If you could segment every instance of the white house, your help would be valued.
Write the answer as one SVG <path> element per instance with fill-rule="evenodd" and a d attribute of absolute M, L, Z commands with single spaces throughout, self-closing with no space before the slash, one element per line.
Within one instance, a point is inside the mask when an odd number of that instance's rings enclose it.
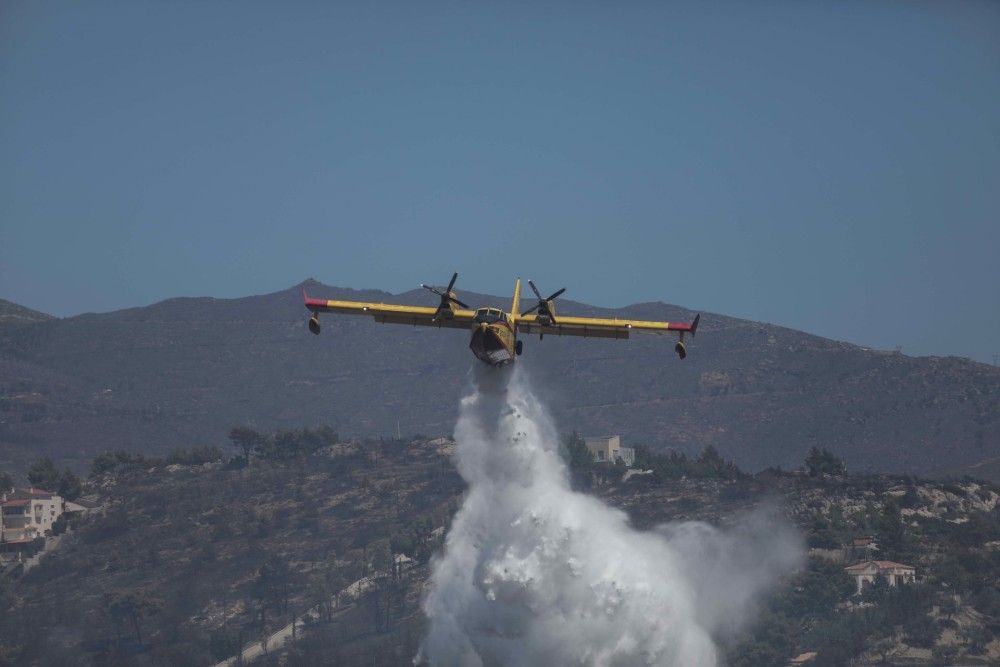
<path fill-rule="evenodd" d="M 614 463 L 620 458 L 628 466 L 634 465 L 635 456 L 633 448 L 622 447 L 620 443 L 620 436 L 615 435 L 611 436 L 589 437 L 584 439 L 587 448 L 592 458 L 596 462 L 603 462 Z"/>
<path fill-rule="evenodd" d="M 0 501 L 0 542 L 27 542 L 51 532 L 54 523 L 64 511 L 64 500 L 59 495 L 40 489 L 30 488 L 26 490 L 18 489 L 3 495 Z"/>
<path fill-rule="evenodd" d="M 856 594 L 861 594 L 866 586 L 873 585 L 877 577 L 883 577 L 891 587 L 915 582 L 915 567 L 886 560 L 871 560 L 846 567 L 845 571 L 855 578 L 857 586 Z"/>

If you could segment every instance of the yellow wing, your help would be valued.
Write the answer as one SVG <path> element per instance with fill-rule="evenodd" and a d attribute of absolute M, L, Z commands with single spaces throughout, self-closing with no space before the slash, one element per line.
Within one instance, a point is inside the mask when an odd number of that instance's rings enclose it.
<path fill-rule="evenodd" d="M 688 332 L 694 335 L 701 317 L 697 315 L 691 323 L 664 322 L 609 318 L 595 318 L 564 316 L 558 315 L 554 322 L 540 323 L 536 314 L 520 316 L 516 323 L 519 333 L 529 334 L 540 333 L 546 335 L 562 335 L 626 339 L 634 332 L 660 334 L 671 332 Z"/>
<path fill-rule="evenodd" d="M 371 316 L 379 323 L 404 324 L 414 326 L 429 326 L 443 328 L 453 328 L 470 329 L 475 314 L 474 310 L 457 309 L 443 312 L 435 319 L 438 312 L 437 308 L 351 301 L 331 300 L 311 298 L 303 294 L 305 307 L 314 313 L 325 312 Z M 317 323 L 314 332 L 318 332 L 318 319 Z M 312 319 L 309 328 L 313 330 Z"/>

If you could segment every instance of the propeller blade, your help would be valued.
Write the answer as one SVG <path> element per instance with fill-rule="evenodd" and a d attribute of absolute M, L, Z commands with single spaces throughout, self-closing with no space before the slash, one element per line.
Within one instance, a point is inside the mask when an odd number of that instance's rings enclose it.
<path fill-rule="evenodd" d="M 449 299 L 461 307 L 467 309 L 471 309 L 468 305 L 454 297 L 449 297 Z"/>
<path fill-rule="evenodd" d="M 531 288 L 539 300 L 543 300 L 541 295 L 537 288 L 533 282 L 533 281 L 529 279 L 528 283 Z"/>
<path fill-rule="evenodd" d="M 456 281 L 458 276 L 458 272 L 455 272 L 452 277 L 445 292 L 451 292 L 452 289 Z"/>
<path fill-rule="evenodd" d="M 540 304 L 540 302 L 532 307 L 520 313 L 521 316 L 526 315 L 531 313 L 539 308 Z"/>
<path fill-rule="evenodd" d="M 556 298 L 566 291 L 566 288 L 562 288 L 548 297 L 545 301 L 550 301 Z"/>
<path fill-rule="evenodd" d="M 430 291 L 435 294 L 439 296 L 445 296 L 445 294 L 444 294 L 435 288 L 431 286 L 429 286 L 425 284 L 421 284 L 421 287 Z"/>

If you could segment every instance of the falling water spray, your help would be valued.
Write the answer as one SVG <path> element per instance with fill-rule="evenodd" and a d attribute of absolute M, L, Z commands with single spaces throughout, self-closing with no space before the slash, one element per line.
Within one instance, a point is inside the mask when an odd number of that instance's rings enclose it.
<path fill-rule="evenodd" d="M 724 532 L 701 523 L 671 524 L 644 533 L 631 527 L 625 514 L 593 497 L 572 491 L 559 448 L 557 431 L 521 371 L 476 370 L 473 392 L 463 399 L 455 432 L 457 465 L 469 489 L 448 533 L 443 554 L 434 563 L 430 589 L 423 603 L 430 627 L 416 660 L 436 665 L 616 665 L 710 666 L 718 663 L 717 638 L 740 630 L 757 595 L 800 561 L 802 548 L 793 529 L 769 516 L 754 515 L 736 532 Z"/>

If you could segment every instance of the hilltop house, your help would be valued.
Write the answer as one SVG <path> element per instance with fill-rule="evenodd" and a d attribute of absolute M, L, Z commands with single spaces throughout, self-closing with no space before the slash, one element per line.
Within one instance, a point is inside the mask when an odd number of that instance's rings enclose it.
<path fill-rule="evenodd" d="M 619 435 L 610 436 L 590 437 L 585 438 L 585 444 L 594 462 L 600 462 L 615 463 L 619 458 L 628 466 L 634 465 L 635 456 L 633 448 L 629 448 L 621 447 Z"/>
<path fill-rule="evenodd" d="M 848 562 L 860 560 L 872 560 L 878 548 L 876 540 L 874 536 L 868 535 L 866 536 L 854 537 L 848 544 L 844 545 L 842 549 Z"/>
<path fill-rule="evenodd" d="M 884 560 L 871 560 L 846 567 L 845 571 L 854 577 L 857 585 L 856 594 L 860 595 L 867 586 L 873 585 L 877 577 L 883 577 L 891 587 L 915 582 L 915 568 L 912 566 Z"/>
<path fill-rule="evenodd" d="M 877 544 L 874 536 L 870 535 L 865 536 L 855 537 L 851 539 L 850 547 L 856 549 L 871 551 L 877 550 Z"/>
<path fill-rule="evenodd" d="M 26 489 L 15 489 L 0 496 L 0 543 L 26 543 L 50 533 L 55 522 L 64 511 L 65 505 L 63 498 L 49 491 L 33 488 Z"/>

